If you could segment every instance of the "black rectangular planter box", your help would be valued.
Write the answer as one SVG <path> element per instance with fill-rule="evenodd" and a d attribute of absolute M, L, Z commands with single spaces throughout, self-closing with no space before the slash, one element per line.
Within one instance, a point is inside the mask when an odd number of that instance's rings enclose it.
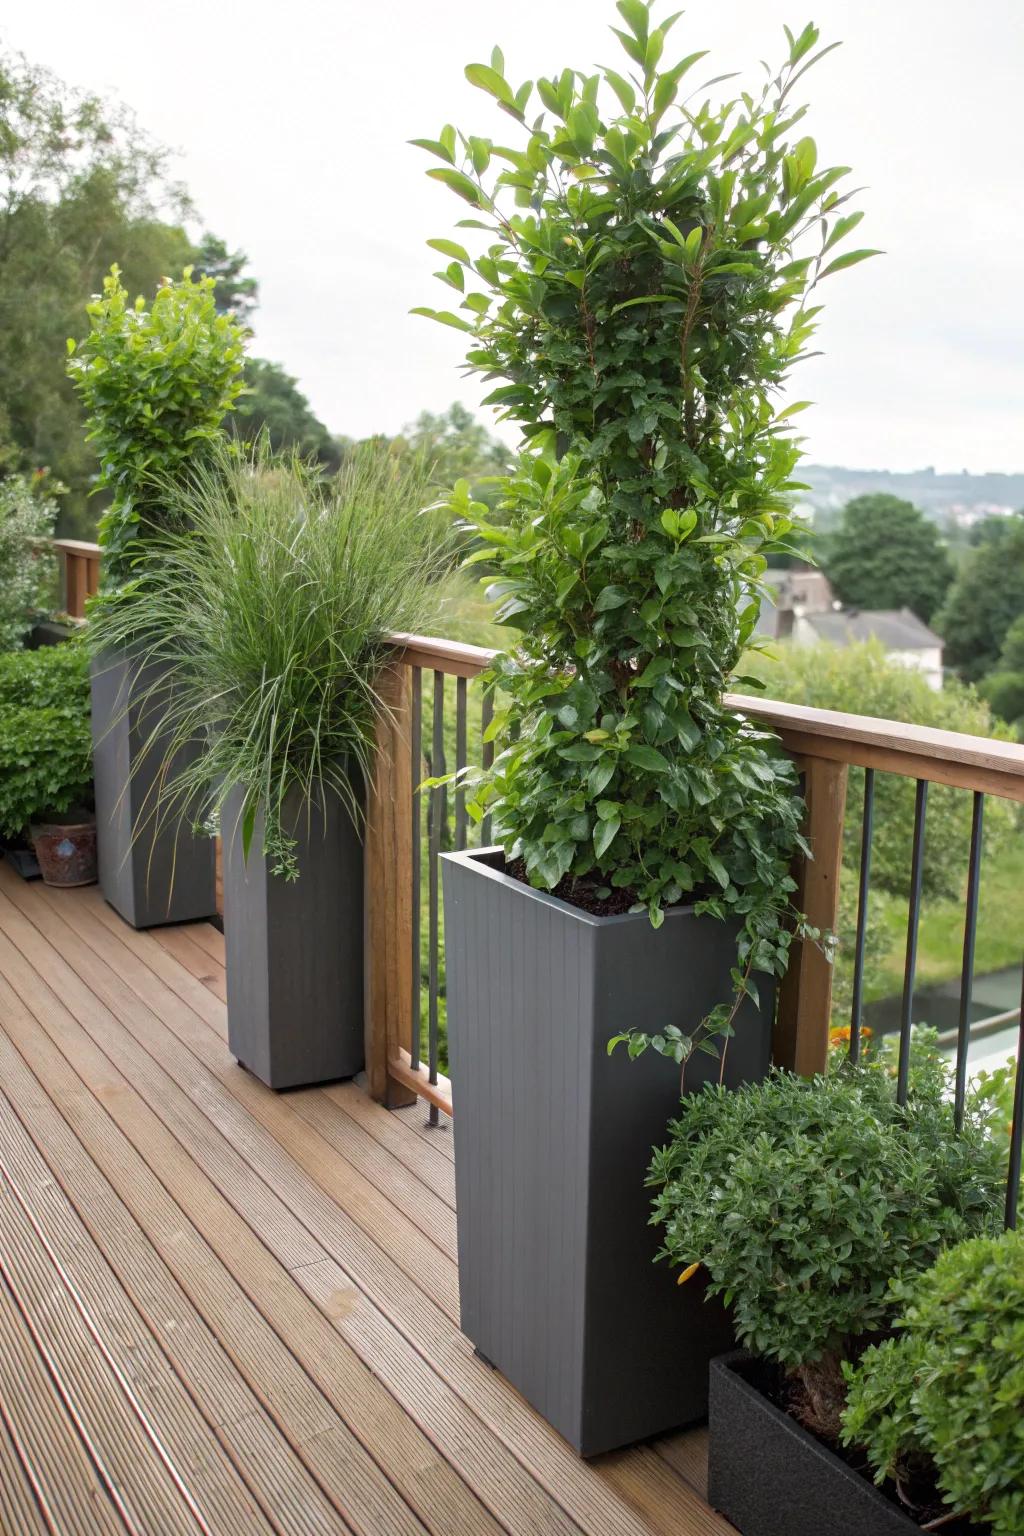
<path fill-rule="evenodd" d="M 142 697 L 156 675 L 153 666 L 141 668 L 131 658 L 124 656 L 94 660 L 91 676 L 93 756 L 99 879 L 104 898 L 130 925 L 138 929 L 211 917 L 216 911 L 215 845 L 212 838 L 197 834 L 179 818 L 162 814 L 155 802 L 165 754 L 158 740 L 151 742 L 152 720 Z"/>
<path fill-rule="evenodd" d="M 758 1364 L 742 1351 L 712 1361 L 710 1376 L 710 1439 L 708 1501 L 746 1536 L 919 1536 L 922 1528 L 869 1481 L 770 1400 L 757 1386 Z"/>
<path fill-rule="evenodd" d="M 653 1145 L 665 1143 L 667 1122 L 679 1111 L 679 1067 L 652 1052 L 631 1062 L 622 1048 L 609 1058 L 606 1044 L 618 1030 L 692 1025 L 729 992 L 737 928 L 677 908 L 656 931 L 645 913 L 598 918 L 506 875 L 499 849 L 444 855 L 447 1010 L 453 1094 L 462 1331 L 581 1455 L 591 1456 L 703 1417 L 706 1411 L 708 1362 L 734 1341 L 728 1319 L 719 1303 L 705 1300 L 699 1278 L 680 1288 L 667 1264 L 653 1262 L 661 1239 L 652 1225 L 645 1178 Z M 761 1011 L 745 1002 L 727 1058 L 729 1084 L 763 1077 L 769 1064 L 772 990 L 767 986 Z M 718 1062 L 702 1054 L 689 1064 L 687 1088 L 718 1072 Z"/>
<path fill-rule="evenodd" d="M 247 861 L 244 857 L 240 812 L 242 792 L 236 789 L 226 801 L 222 823 L 223 871 L 229 1046 L 236 1059 L 271 1088 L 284 1089 L 354 1076 L 364 1066 L 363 955 L 363 851 L 356 828 L 341 801 L 308 810 L 298 799 L 288 809 L 286 831 L 297 840 L 298 881 L 271 875 L 262 848 L 262 818 L 258 816 Z"/>

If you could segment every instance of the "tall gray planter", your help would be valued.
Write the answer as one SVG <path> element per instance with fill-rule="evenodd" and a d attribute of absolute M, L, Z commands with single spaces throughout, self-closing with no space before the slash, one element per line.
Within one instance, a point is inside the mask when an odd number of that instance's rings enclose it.
<path fill-rule="evenodd" d="M 155 810 L 165 753 L 158 739 L 150 743 L 153 728 L 152 707 L 144 704 L 144 695 L 159 675 L 155 665 L 141 666 L 127 654 L 94 660 L 91 675 L 93 757 L 99 877 L 103 897 L 133 928 L 206 919 L 216 913 L 215 844 L 211 838 L 195 834 L 185 821 Z M 171 772 L 182 763 L 179 755 L 170 766 Z"/>
<path fill-rule="evenodd" d="M 297 840 L 298 881 L 271 875 L 262 847 L 262 818 L 258 816 L 247 861 L 244 857 L 240 813 L 243 791 L 235 789 L 225 804 L 222 833 L 229 1048 L 236 1059 L 271 1088 L 282 1089 L 353 1076 L 364 1066 L 363 962 L 363 852 L 357 832 L 343 805 L 337 800 L 308 809 L 298 796 L 286 808 L 286 831 Z"/>
<path fill-rule="evenodd" d="M 621 1029 L 692 1023 L 729 994 L 737 928 L 683 909 L 670 912 L 657 931 L 644 914 L 597 918 L 505 875 L 500 849 L 444 855 L 447 1012 L 453 1089 L 461 1328 L 481 1352 L 582 1455 L 591 1456 L 700 1418 L 706 1413 L 709 1360 L 734 1343 L 727 1315 L 719 1303 L 706 1300 L 699 1276 L 680 1289 L 668 1266 L 654 1263 L 660 1235 L 649 1225 L 650 1195 L 644 1184 L 652 1147 L 665 1141 L 666 1124 L 679 1110 L 679 1070 L 651 1052 L 631 1063 L 622 1049 L 609 1057 L 606 1042 Z M 749 1001 L 741 1011 L 727 1057 L 728 1085 L 762 1077 L 769 1066 L 772 988 L 765 986 L 760 1011 Z M 687 1088 L 718 1072 L 718 1063 L 701 1054 L 687 1068 Z"/>

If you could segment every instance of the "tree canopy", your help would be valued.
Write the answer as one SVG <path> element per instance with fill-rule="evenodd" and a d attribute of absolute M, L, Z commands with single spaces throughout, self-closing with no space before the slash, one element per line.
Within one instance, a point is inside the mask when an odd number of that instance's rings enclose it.
<path fill-rule="evenodd" d="M 1004 519 L 989 518 L 978 530 L 978 543 L 968 552 L 936 621 L 946 641 L 946 658 L 967 681 L 978 681 L 1000 666 L 1000 656 L 1011 626 L 1024 612 L 1024 510 Z"/>
<path fill-rule="evenodd" d="M 822 564 L 838 598 L 848 606 L 873 609 L 909 607 L 924 623 L 930 623 L 953 579 L 952 567 L 937 528 L 911 502 L 883 493 L 855 497 L 845 505 L 838 529 L 823 543 Z"/>

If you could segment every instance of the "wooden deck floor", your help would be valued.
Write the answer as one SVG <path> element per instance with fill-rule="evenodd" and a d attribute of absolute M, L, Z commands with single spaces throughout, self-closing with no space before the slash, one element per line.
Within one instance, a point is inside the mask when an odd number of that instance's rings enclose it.
<path fill-rule="evenodd" d="M 352 1084 L 275 1096 L 234 1064 L 225 1045 L 223 939 L 205 924 L 139 935 L 122 924 L 94 890 L 60 892 L 24 883 L 0 863 L 0 1532 L 6 1533 L 327 1533 L 552 1536 L 725 1536 L 732 1528 L 709 1510 L 700 1495 L 705 1448 L 700 1432 L 583 1463 L 473 1351 L 459 1331 L 451 1131 L 427 1128 L 422 1108 L 389 1115 Z"/>

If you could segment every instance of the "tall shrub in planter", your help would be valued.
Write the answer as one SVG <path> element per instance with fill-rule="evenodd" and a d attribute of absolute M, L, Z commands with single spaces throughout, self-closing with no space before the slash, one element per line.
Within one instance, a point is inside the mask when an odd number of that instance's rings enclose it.
<path fill-rule="evenodd" d="M 139 670 L 138 651 L 124 617 L 153 573 L 154 539 L 175 522 L 168 494 L 220 438 L 222 420 L 241 391 L 244 330 L 232 317 L 216 313 L 213 278 L 192 279 L 191 270 L 160 288 L 149 308 L 141 296 L 132 303 L 115 266 L 105 280 L 103 295 L 88 306 L 90 332 L 80 344 L 69 341 L 69 371 L 88 414 L 88 436 L 100 458 L 99 487 L 111 491 L 111 503 L 99 526 L 105 591 L 94 613 L 96 662 L 93 671 L 93 724 L 101 886 L 106 899 L 135 927 L 208 916 L 215 910 L 214 850 L 209 840 L 195 838 L 180 823 L 158 815 L 159 785 L 141 763 L 141 745 L 160 730 L 160 719 L 140 706 L 152 678 Z M 105 614 L 115 614 L 113 630 L 122 640 L 112 649 L 103 622 Z M 181 746 L 186 759 L 196 753 L 195 742 Z"/>
<path fill-rule="evenodd" d="M 130 605 L 107 616 L 104 631 L 117 644 L 133 636 L 152 682 L 141 702 L 164 721 L 162 739 L 146 748 L 165 806 L 197 828 L 222 826 L 229 1041 L 235 1056 L 275 1089 L 355 1074 L 363 1062 L 363 877 L 360 832 L 376 728 L 384 708 L 379 685 L 389 656 L 388 631 L 421 628 L 434 615 L 441 559 L 432 542 L 434 522 L 419 515 L 429 497 L 423 468 L 372 448 L 355 455 L 329 483 L 299 460 L 276 460 L 260 444 L 254 450 L 223 447 L 184 484 L 167 486 L 167 504 L 180 530 L 155 537 L 153 571 Z M 190 757 L 185 749 L 195 739 L 205 743 L 201 755 Z"/>
<path fill-rule="evenodd" d="M 757 90 L 714 107 L 692 88 L 703 53 L 665 61 L 673 17 L 658 26 L 647 3 L 619 0 L 623 70 L 571 71 L 520 88 L 506 80 L 501 52 L 465 71 L 517 127 L 513 145 L 443 127 L 436 140 L 417 140 L 438 162 L 428 173 L 470 205 L 466 241 L 431 241 L 448 263 L 437 276 L 457 295 L 457 310 L 419 311 L 469 334 L 468 366 L 498 384 L 488 399 L 521 428 L 527 447 L 496 517 L 457 486 L 453 504 L 485 544 L 478 555 L 497 569 L 498 615 L 522 636 L 491 673 L 502 699 L 495 728 L 506 744 L 475 793 L 475 814 L 494 810 L 509 871 L 529 884 L 503 888 L 506 911 L 530 912 L 543 931 L 568 924 L 588 975 L 621 943 L 618 964 L 643 984 L 609 992 L 573 1041 L 561 1004 L 513 980 L 525 1021 L 555 1013 L 539 1049 L 561 1049 L 582 1093 L 581 1114 L 600 1113 L 592 1051 L 619 1030 L 682 1061 L 699 1045 L 726 1077 L 724 1043 L 743 1035 L 728 1051 L 733 1076 L 758 1075 L 767 1063 L 767 1013 L 758 1023 L 755 1004 L 771 992 L 755 978 L 783 972 L 795 923 L 788 870 L 802 814 L 794 772 L 766 734 L 722 706 L 726 680 L 753 632 L 767 556 L 786 549 L 799 448 L 777 393 L 815 331 L 814 285 L 871 253 L 841 248 L 860 217 L 844 209 L 843 170 L 820 167 L 794 90 L 817 47 L 814 27 L 790 39 L 787 62 Z M 471 986 L 458 954 L 463 911 L 471 925 L 480 906 L 469 887 L 508 879 L 503 860 L 448 862 L 449 1007 L 460 1141 L 472 1162 L 481 1017 L 490 1005 Z M 658 1427 L 679 1362 L 664 1360 L 665 1380 L 639 1391 L 647 1411 L 616 1413 L 594 1433 L 581 1429 L 588 1391 L 555 1413 L 561 1428 L 591 1450 Z M 674 1084 L 618 1084 L 608 1092 L 651 1096 L 625 1157 L 611 1161 L 635 1181 L 632 1212 L 644 1265 L 642 1169 L 672 1107 Z M 464 1290 L 464 1321 L 485 1353 L 516 1352 L 521 1328 L 482 1321 L 491 1276 Z M 654 1310 L 636 1304 L 651 1326 L 645 1351 L 622 1325 L 622 1305 L 594 1325 L 622 1338 L 625 1371 L 664 1342 Z M 511 1367 L 526 1392 L 545 1395 L 542 1338 L 532 1361 Z M 464 1275 L 472 1272 L 474 1210 L 468 1185 L 460 1209 Z M 696 1361 L 693 1394 L 675 1395 L 681 1413 L 701 1411 L 703 1362 Z M 643 1281 L 612 1263 L 619 1298 Z M 479 1130 L 507 1121 L 500 1104 L 486 1103 Z M 578 1361 L 604 1352 L 596 1337 L 579 1339 Z M 519 1185 L 525 1175 L 505 1147 L 499 1163 Z M 505 1029 L 503 1049 L 518 1053 L 527 1037 Z M 501 1204 L 481 1193 L 479 1219 Z M 555 893 L 546 907 L 529 890 Z"/>

